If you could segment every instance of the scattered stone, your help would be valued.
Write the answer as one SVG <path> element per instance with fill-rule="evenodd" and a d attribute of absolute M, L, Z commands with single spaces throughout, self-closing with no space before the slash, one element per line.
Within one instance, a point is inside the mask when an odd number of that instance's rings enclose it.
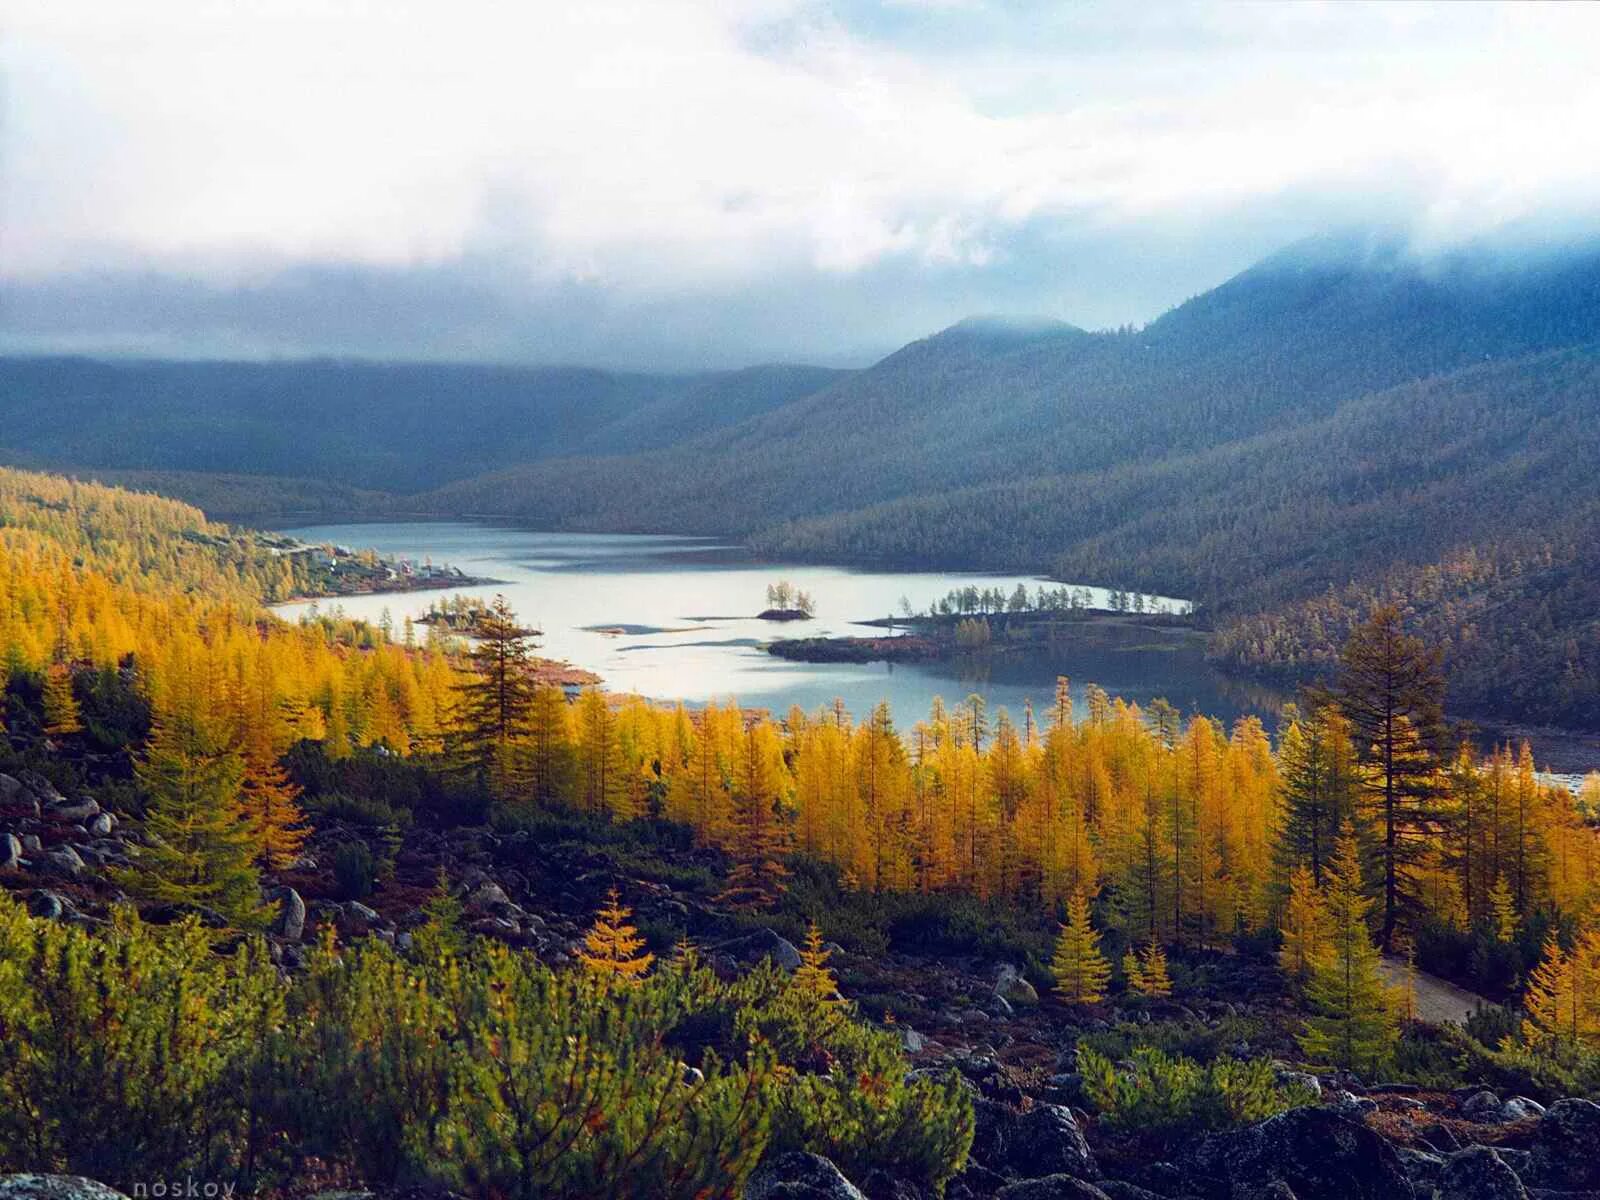
<path fill-rule="evenodd" d="M 797 1151 L 783 1155 L 774 1161 L 762 1165 L 751 1175 L 744 1192 L 745 1200 L 866 1200 L 862 1193 L 846 1178 L 830 1160 L 815 1154 Z"/>
<path fill-rule="evenodd" d="M 373 926 L 381 923 L 382 917 L 377 911 L 358 901 L 348 901 L 343 906 L 344 912 L 351 918 Z"/>
<path fill-rule="evenodd" d="M 87 869 L 83 860 L 71 846 L 60 846 L 45 852 L 38 868 L 47 873 L 75 877 L 82 875 Z"/>
<path fill-rule="evenodd" d="M 1502 1107 L 1502 1113 L 1505 1121 L 1517 1121 L 1533 1117 L 1542 1117 L 1546 1110 L 1544 1106 L 1529 1098 L 1521 1096 L 1516 1096 L 1507 1100 Z"/>
<path fill-rule="evenodd" d="M 80 1176 L 48 1174 L 13 1174 L 0 1176 L 0 1200 L 126 1200 L 123 1194 L 99 1182 Z"/>
<path fill-rule="evenodd" d="M 220 912 L 207 906 L 184 902 L 176 902 L 159 905 L 143 910 L 142 917 L 147 923 L 162 925 L 173 924 L 190 917 L 197 918 L 202 926 L 209 928 L 227 928 L 229 920 Z"/>
<path fill-rule="evenodd" d="M 1529 1162 L 1527 1182 L 1532 1185 L 1571 1190 L 1600 1188 L 1600 1104 L 1577 1098 L 1566 1098 L 1551 1104 L 1541 1118 L 1535 1134 Z"/>
<path fill-rule="evenodd" d="M 1527 1191 L 1513 1170 L 1490 1147 L 1474 1146 L 1449 1156 L 1439 1177 L 1434 1194 L 1436 1200 L 1527 1200 Z"/>
<path fill-rule="evenodd" d="M 1106 1192 L 1094 1185 L 1069 1175 L 1060 1174 L 1011 1184 L 1001 1188 L 995 1195 L 995 1200 L 1109 1200 Z"/>
<path fill-rule="evenodd" d="M 467 895 L 466 902 L 487 909 L 497 905 L 509 905 L 510 901 L 503 889 L 496 883 L 491 880 L 486 880 Z"/>
<path fill-rule="evenodd" d="M 1021 1116 L 1006 1137 L 1005 1163 L 1022 1176 L 1030 1178 L 1066 1174 L 1082 1179 L 1096 1179 L 1100 1173 L 1092 1152 L 1070 1109 L 1062 1105 L 1040 1104 Z"/>
<path fill-rule="evenodd" d="M 292 941 L 298 941 L 303 935 L 307 913 L 306 906 L 300 894 L 292 887 L 285 886 L 271 890 L 267 896 L 268 900 L 278 903 L 279 911 L 271 926 L 271 932 Z"/>
<path fill-rule="evenodd" d="M 994 990 L 996 995 L 1007 1001 L 1009 1005 L 1034 1006 L 1039 1003 L 1039 997 L 1036 990 L 1017 967 L 1009 964 L 1001 966 Z"/>
<path fill-rule="evenodd" d="M 1100 1181 L 1095 1185 L 1111 1200 L 1164 1200 L 1159 1194 L 1130 1182 L 1115 1180 Z"/>
<path fill-rule="evenodd" d="M 0 869 L 10 870 L 20 868 L 22 860 L 22 843 L 16 836 L 8 832 L 0 835 Z"/>
<path fill-rule="evenodd" d="M 908 1026 L 901 1025 L 897 1027 L 902 1048 L 906 1053 L 915 1054 L 920 1052 L 925 1048 L 926 1038 L 916 1030 Z"/>
<path fill-rule="evenodd" d="M 115 818 L 110 812 L 101 812 L 92 819 L 87 830 L 96 837 L 108 837 L 113 832 L 116 822 Z"/>
<path fill-rule="evenodd" d="M 1410 1147 L 1396 1147 L 1396 1152 L 1403 1169 L 1415 1188 L 1424 1196 L 1430 1195 L 1445 1165 L 1445 1160 L 1442 1156 Z"/>
<path fill-rule="evenodd" d="M 1494 1092 L 1487 1090 L 1479 1090 L 1469 1097 L 1461 1104 L 1461 1112 L 1464 1118 L 1482 1123 L 1498 1123 L 1503 1119 L 1501 1101 Z"/>
<path fill-rule="evenodd" d="M 28 854 L 37 854 L 41 852 L 42 848 L 42 844 L 41 840 L 37 834 L 26 834 L 21 839 L 24 852 Z"/>
<path fill-rule="evenodd" d="M 764 928 L 753 933 L 718 944 L 712 948 L 715 952 L 728 955 L 740 963 L 753 964 L 764 958 L 771 958 L 776 965 L 786 971 L 793 971 L 801 965 L 800 954 L 794 945 L 769 928 Z"/>
<path fill-rule="evenodd" d="M 63 896 L 50 890 L 42 890 L 35 893 L 29 900 L 28 909 L 32 916 L 47 919 L 62 919 L 74 913 L 73 905 Z"/>
<path fill-rule="evenodd" d="M 1278 1180 L 1288 1185 L 1297 1200 L 1406 1200 L 1414 1194 L 1394 1148 L 1377 1133 L 1325 1107 L 1293 1109 L 1243 1130 L 1206 1137 L 1186 1154 L 1184 1164 L 1190 1170 L 1189 1186 L 1219 1200 L 1261 1189 Z"/>
<path fill-rule="evenodd" d="M 0 803 L 9 804 L 20 802 L 21 798 L 26 790 L 21 781 L 12 776 L 5 774 L 0 774 Z"/>
<path fill-rule="evenodd" d="M 1319 1099 L 1324 1095 L 1321 1080 L 1317 1076 L 1308 1072 L 1289 1069 L 1279 1069 L 1276 1073 L 1276 1082 L 1281 1086 L 1293 1086 L 1301 1088 Z"/>
<path fill-rule="evenodd" d="M 75 804 L 52 804 L 47 806 L 49 816 L 55 819 L 68 821 L 74 823 L 86 822 L 99 815 L 100 807 L 96 801 L 91 798 L 86 798 Z"/>

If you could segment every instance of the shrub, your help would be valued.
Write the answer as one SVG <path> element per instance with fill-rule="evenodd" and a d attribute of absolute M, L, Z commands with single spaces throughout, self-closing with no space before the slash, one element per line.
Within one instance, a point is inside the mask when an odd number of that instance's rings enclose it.
<path fill-rule="evenodd" d="M 354 841 L 340 844 L 336 849 L 333 861 L 333 873 L 341 896 L 348 900 L 360 900 L 372 895 L 377 877 L 377 867 L 372 852 L 365 842 Z"/>
<path fill-rule="evenodd" d="M 1315 1099 L 1309 1091 L 1298 1087 L 1277 1085 L 1271 1060 L 1259 1058 L 1243 1062 L 1222 1058 L 1206 1066 L 1187 1058 L 1167 1055 L 1150 1046 L 1133 1050 L 1131 1069 L 1118 1069 L 1106 1056 L 1081 1045 L 1076 1059 L 1084 1092 L 1109 1127 L 1132 1131 L 1198 1131 L 1222 1129 L 1255 1122 Z"/>
<path fill-rule="evenodd" d="M 130 1180 L 190 1171 L 209 1176 L 253 1159 L 252 1114 L 262 1098 L 251 1062 L 270 1030 L 281 1023 L 285 986 L 267 957 L 264 942 L 251 938 L 232 958 L 213 954 L 211 934 L 191 920 L 161 930 L 143 925 L 129 909 L 116 912 L 109 930 L 96 937 L 81 929 L 31 917 L 9 897 L 0 892 L 0 1171 L 67 1171 L 125 1186 Z"/>
<path fill-rule="evenodd" d="M 973 1127 L 973 1107 L 955 1079 L 909 1079 L 893 1037 L 859 1024 L 845 1005 L 825 1005 L 770 965 L 727 983 L 699 965 L 692 951 L 660 965 L 636 986 L 619 989 L 578 970 L 554 972 L 531 955 L 480 940 L 468 944 L 421 929 L 407 955 L 373 938 L 340 947 L 330 932 L 290 983 L 272 966 L 261 938 L 247 938 L 231 958 L 212 954 L 207 934 L 192 922 L 157 931 L 125 912 L 102 934 L 33 918 L 0 895 L 0 1170 L 66 1170 L 121 1184 L 186 1172 L 274 1187 L 312 1161 L 383 1187 L 416 1180 L 504 1200 L 647 1196 L 675 1200 L 732 1200 L 763 1153 L 796 1147 L 830 1155 L 851 1172 L 883 1167 L 935 1191 L 964 1163 Z"/>

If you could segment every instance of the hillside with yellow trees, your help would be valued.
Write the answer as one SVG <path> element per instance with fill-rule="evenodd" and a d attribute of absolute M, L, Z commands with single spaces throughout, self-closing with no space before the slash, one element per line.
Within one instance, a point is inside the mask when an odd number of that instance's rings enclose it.
<path fill-rule="evenodd" d="M 285 623 L 262 606 L 317 586 L 271 539 L 208 522 L 198 510 L 160 498 L 17 472 L 0 475 L 0 980 L 0 1169 L 83 1173 L 119 1186 L 186 1173 L 296 1197 L 344 1183 L 388 1194 L 413 1185 L 489 1197 L 683 1196 L 1234 1196 L 1280 1182 L 1299 1198 L 1425 1194 L 1473 1144 L 1529 1188 L 1600 1187 L 1584 1147 L 1599 1124 L 1600 1014 L 1600 786 L 1577 795 L 1542 778 L 1525 747 L 1478 756 L 1444 726 L 1439 660 L 1391 608 L 1372 608 L 1344 645 L 1335 679 L 1271 729 L 1130 704 L 1093 687 L 1079 712 L 1064 679 L 1044 719 L 1018 723 L 974 697 L 912 715 L 666 705 L 540 682 L 530 636 L 502 600 L 480 613 L 471 637 L 391 635 L 333 614 Z M 1423 1023 L 1414 993 L 1424 976 L 1445 977 L 1485 997 L 1465 1026 Z"/>

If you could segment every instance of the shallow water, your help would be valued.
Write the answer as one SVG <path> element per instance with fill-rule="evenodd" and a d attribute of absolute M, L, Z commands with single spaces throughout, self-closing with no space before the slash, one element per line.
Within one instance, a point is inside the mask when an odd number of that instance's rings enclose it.
<path fill-rule="evenodd" d="M 503 591 L 523 622 L 543 630 L 539 653 L 598 673 L 610 690 L 699 703 L 729 699 L 781 713 L 796 703 L 809 711 L 839 698 L 857 715 L 886 698 L 902 727 L 925 715 L 936 694 L 953 703 L 976 691 L 1020 720 L 1025 699 L 1048 707 L 1057 675 L 1068 675 L 1080 703 L 1087 682 L 1142 704 L 1160 695 L 1182 710 L 1231 719 L 1248 712 L 1270 719 L 1278 701 L 1274 693 L 1221 678 L 1195 651 L 1147 650 L 1046 651 L 1021 659 L 900 664 L 805 664 L 778 660 L 760 647 L 773 638 L 873 633 L 858 622 L 898 614 L 903 596 L 919 611 L 957 586 L 1001 587 L 1008 596 L 1020 580 L 1032 589 L 1044 581 L 1022 576 L 892 571 L 760 560 L 738 547 L 698 538 L 534 532 L 497 524 L 424 522 L 319 526 L 286 531 L 307 541 L 374 549 L 387 556 L 451 565 L 504 583 L 456 590 L 486 598 Z M 377 620 L 387 608 L 396 626 L 450 592 L 414 592 L 343 598 L 335 603 L 351 615 Z M 776 624 L 754 618 L 766 605 L 766 586 L 783 578 L 814 596 L 817 614 L 811 621 Z M 1157 598 L 1170 611 L 1185 607 L 1181 599 Z M 1107 601 L 1103 590 L 1091 587 L 1097 605 Z M 292 604 L 279 610 L 292 618 L 301 608 Z"/>

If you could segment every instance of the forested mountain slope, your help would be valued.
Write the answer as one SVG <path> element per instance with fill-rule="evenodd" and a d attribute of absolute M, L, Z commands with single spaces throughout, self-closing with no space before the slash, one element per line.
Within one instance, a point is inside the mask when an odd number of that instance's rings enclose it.
<path fill-rule="evenodd" d="M 319 361 L 278 363 L 124 361 L 48 358 L 0 359 L 0 450 L 9 462 L 86 470 L 234 473 L 404 493 L 552 455 L 621 453 L 661 446 L 750 416 L 815 390 L 842 374 L 822 368 L 776 366 L 688 376 L 629 374 L 585 368 L 476 366 Z"/>
<path fill-rule="evenodd" d="M 1099 472 L 1153 470 L 1147 486 L 1162 489 L 1164 463 L 1331 417 L 1342 404 L 1397 386 L 1589 341 L 1600 335 L 1600 254 L 1584 252 L 1511 268 L 1479 251 L 1425 264 L 1379 242 L 1326 240 L 1295 247 L 1176 309 L 1143 331 L 1090 334 L 1066 325 L 965 323 L 916 344 L 809 397 L 662 452 L 617 460 L 548 461 L 450 485 L 426 500 L 440 511 L 496 511 L 577 526 L 753 533 L 782 523 L 956 489 Z M 810 527 L 802 540 L 768 534 L 770 547 L 919 557 L 931 543 L 948 562 L 1045 565 L 1085 531 L 1060 522 L 1022 534 L 991 525 L 981 543 L 918 513 L 925 523 L 905 536 L 868 540 L 847 520 L 836 538 Z M 1200 594 L 1200 580 L 1168 580 Z"/>

